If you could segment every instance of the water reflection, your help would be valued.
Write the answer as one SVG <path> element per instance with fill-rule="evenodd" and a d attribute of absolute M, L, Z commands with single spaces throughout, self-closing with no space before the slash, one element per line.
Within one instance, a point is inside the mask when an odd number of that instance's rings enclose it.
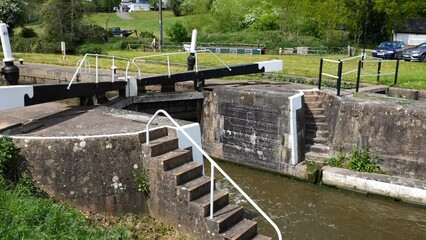
<path fill-rule="evenodd" d="M 356 193 L 326 187 L 318 186 L 247 168 L 221 162 L 220 166 L 238 183 L 277 224 L 282 231 L 284 239 L 405 239 L 422 240 L 426 239 L 426 209 L 413 206 L 378 197 L 369 197 Z M 248 208 L 248 215 L 258 222 L 260 234 L 276 237 L 275 231 L 255 210 L 251 208 L 249 203 L 221 176 L 216 176 L 219 188 L 230 191 L 231 201 Z M 206 173 L 210 172 L 208 164 L 206 166 Z"/>

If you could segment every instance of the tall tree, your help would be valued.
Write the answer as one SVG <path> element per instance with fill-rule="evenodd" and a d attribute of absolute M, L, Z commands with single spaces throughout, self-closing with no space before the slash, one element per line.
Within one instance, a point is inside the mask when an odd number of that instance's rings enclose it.
<path fill-rule="evenodd" d="M 48 40 L 58 42 L 65 41 L 69 47 L 74 46 L 82 40 L 83 32 L 84 31 L 82 22 L 83 14 L 83 9 L 82 0 L 48 0 L 43 7 L 43 14 L 45 25 L 45 36 Z"/>
<path fill-rule="evenodd" d="M 1 0 L 0 3 L 0 20 L 5 23 L 8 24 L 9 28 L 13 29 L 14 27 L 22 24 L 25 23 L 26 17 L 26 9 L 27 3 L 23 0 Z"/>
<path fill-rule="evenodd" d="M 183 0 L 169 0 L 168 3 L 169 8 L 173 11 L 175 17 L 176 16 L 181 16 L 181 12 L 180 8 L 181 4 L 185 1 Z"/>

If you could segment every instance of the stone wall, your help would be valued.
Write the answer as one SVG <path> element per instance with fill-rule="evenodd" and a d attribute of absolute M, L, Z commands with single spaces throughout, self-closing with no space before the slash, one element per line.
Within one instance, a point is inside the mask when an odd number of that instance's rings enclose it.
<path fill-rule="evenodd" d="M 324 102 L 324 106 L 330 129 L 330 135 L 329 140 L 332 151 L 335 155 L 339 150 L 350 151 L 354 146 L 363 147 L 367 147 L 372 151 L 376 153 L 384 159 L 381 164 L 384 170 L 393 174 L 404 176 L 422 178 L 426 178 L 426 108 L 416 104 L 407 102 L 401 103 L 390 98 L 384 99 L 348 98 L 341 98 L 321 92 L 320 96 Z"/>
<path fill-rule="evenodd" d="M 273 88 L 264 87 L 231 88 L 233 87 L 215 89 L 214 91 L 205 93 L 204 107 L 202 119 L 203 145 L 212 156 L 230 161 L 253 166 L 277 172 L 288 173 L 289 163 L 291 156 L 291 144 L 289 140 L 290 127 L 289 126 L 289 97 L 296 94 L 296 91 Z M 303 136 L 303 121 L 298 122 L 298 134 Z M 303 156 L 303 138 L 298 138 L 302 141 L 299 144 L 299 156 Z M 297 114 L 300 119 L 304 116 L 301 109 Z"/>
<path fill-rule="evenodd" d="M 121 136 L 77 139 L 17 139 L 13 140 L 21 150 L 21 154 L 26 160 L 25 162 L 37 186 L 41 187 L 45 192 L 59 200 L 64 201 L 79 209 L 112 213 L 147 213 L 147 205 L 143 194 L 138 192 L 132 176 L 132 172 L 142 168 L 142 156 L 139 135 Z"/>

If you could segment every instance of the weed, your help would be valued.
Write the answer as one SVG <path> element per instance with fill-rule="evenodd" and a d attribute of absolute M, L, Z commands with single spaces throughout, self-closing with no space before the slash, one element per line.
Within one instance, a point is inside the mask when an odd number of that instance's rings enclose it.
<path fill-rule="evenodd" d="M 369 150 L 367 148 L 357 149 L 359 148 L 354 148 L 351 153 L 351 157 L 350 157 L 348 162 L 347 163 L 348 169 L 357 171 L 361 172 L 378 173 L 383 173 L 383 172 L 380 167 L 379 163 L 381 160 L 378 156 L 374 154 L 370 154 Z"/>
<path fill-rule="evenodd" d="M 335 167 L 341 167 L 341 168 L 345 166 L 345 162 L 347 158 L 346 154 L 339 152 L 337 156 L 335 157 L 333 157 L 324 161 L 324 164 L 327 165 Z"/>
<path fill-rule="evenodd" d="M 149 181 L 149 173 L 147 169 L 143 168 L 139 171 L 134 170 L 132 173 L 133 178 L 137 186 L 138 190 L 139 191 L 149 195 L 149 190 L 150 186 Z"/>
<path fill-rule="evenodd" d="M 376 154 L 372 154 L 366 147 L 361 149 L 354 147 L 348 157 L 345 153 L 339 152 L 337 156 L 329 159 L 325 160 L 324 164 L 335 167 L 346 168 L 352 170 L 361 172 L 378 173 L 384 173 L 379 164 L 381 160 Z"/>
<path fill-rule="evenodd" d="M 1 137 L 0 138 L 0 178 L 4 178 L 2 181 L 6 181 L 4 179 L 11 179 L 16 180 L 15 176 L 20 166 L 20 163 L 18 159 L 20 149 L 15 146 L 10 138 L 3 136 Z"/>

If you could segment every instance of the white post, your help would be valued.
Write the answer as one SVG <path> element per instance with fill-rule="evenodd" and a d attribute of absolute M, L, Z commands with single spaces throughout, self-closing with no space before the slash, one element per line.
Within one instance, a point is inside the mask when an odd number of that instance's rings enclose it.
<path fill-rule="evenodd" d="M 197 31 L 195 28 L 192 32 L 191 45 L 190 53 L 196 53 L 197 39 Z"/>
<path fill-rule="evenodd" d="M 61 44 L 61 49 L 63 56 L 63 61 L 66 61 L 66 46 L 64 41 L 62 41 Z"/>
<path fill-rule="evenodd" d="M 4 57 L 3 61 L 6 62 L 13 62 L 14 60 L 11 49 L 8 31 L 7 26 L 7 24 L 0 22 L 0 27 L 1 37 L 0 35 L 3 52 Z"/>
<path fill-rule="evenodd" d="M 98 54 L 96 54 L 96 76 L 95 74 L 96 83 L 98 83 L 99 77 L 98 79 L 99 65 L 98 67 L 99 63 Z"/>
<path fill-rule="evenodd" d="M 115 79 L 114 75 L 116 72 L 115 59 L 113 55 L 112 59 L 112 63 L 111 70 L 112 70 L 111 77 L 113 83 Z"/>

